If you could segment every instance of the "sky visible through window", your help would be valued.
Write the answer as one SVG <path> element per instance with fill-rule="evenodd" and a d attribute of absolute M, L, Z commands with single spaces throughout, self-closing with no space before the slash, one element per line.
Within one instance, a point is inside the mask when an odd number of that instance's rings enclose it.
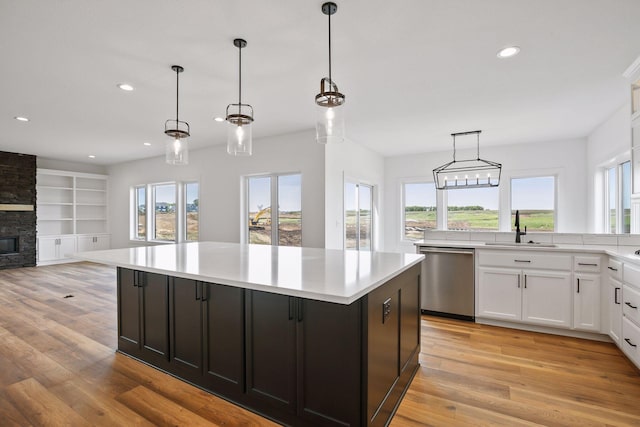
<path fill-rule="evenodd" d="M 292 175 L 283 175 L 278 177 L 279 192 L 278 196 L 279 208 L 280 211 L 299 211 L 301 208 L 301 195 L 300 191 L 301 185 L 301 174 L 294 174 Z M 250 183 L 249 206 L 249 212 L 256 212 L 263 208 L 270 207 L 271 201 L 271 181 L 270 177 L 250 177 Z"/>

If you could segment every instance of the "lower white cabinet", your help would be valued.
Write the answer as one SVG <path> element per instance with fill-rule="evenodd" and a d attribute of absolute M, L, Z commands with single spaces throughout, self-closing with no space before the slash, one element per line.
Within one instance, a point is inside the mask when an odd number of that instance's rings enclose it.
<path fill-rule="evenodd" d="M 76 252 L 76 237 L 72 235 L 70 236 L 56 236 L 38 237 L 38 262 L 48 262 L 61 260 L 66 258 L 66 255 L 71 253 Z"/>
<path fill-rule="evenodd" d="M 622 322 L 622 304 L 621 300 L 622 296 L 622 284 L 613 278 L 609 278 L 608 307 L 609 305 L 609 321 L 608 334 L 615 343 L 620 346 L 621 344 Z"/>
<path fill-rule="evenodd" d="M 640 366 L 640 327 L 631 321 L 626 317 L 624 317 L 622 323 L 622 336 L 621 347 L 624 353 L 638 366 Z"/>
<path fill-rule="evenodd" d="M 74 261 L 66 256 L 75 252 L 110 249 L 110 234 L 82 235 L 68 234 L 70 235 L 40 236 L 37 239 L 37 253 L 38 265 L 44 265 Z"/>
<path fill-rule="evenodd" d="M 87 235 L 77 236 L 77 249 L 79 252 L 88 251 L 109 249 L 110 245 L 110 239 L 109 235 L 97 235 L 93 236 Z"/>
<path fill-rule="evenodd" d="M 573 327 L 576 329 L 598 332 L 600 331 L 600 303 L 601 299 L 600 292 L 600 276 L 595 274 L 589 274 L 577 273 L 575 275 L 573 297 L 574 306 Z"/>
<path fill-rule="evenodd" d="M 478 316 L 489 318 L 551 326 L 571 327 L 571 272 L 552 272 L 529 270 L 520 270 L 486 267 L 478 267 Z"/>

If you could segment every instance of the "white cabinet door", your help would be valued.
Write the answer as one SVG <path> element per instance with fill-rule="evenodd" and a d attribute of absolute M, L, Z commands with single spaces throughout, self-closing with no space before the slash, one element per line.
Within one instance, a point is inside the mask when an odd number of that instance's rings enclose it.
<path fill-rule="evenodd" d="M 571 274 L 567 272 L 550 272 L 532 271 L 524 270 L 523 277 L 522 320 L 528 323 L 532 323 L 560 327 L 571 327 Z"/>
<path fill-rule="evenodd" d="M 573 328 L 590 331 L 600 331 L 600 276 L 591 274 L 576 274 L 575 278 L 574 289 L 574 313 Z"/>
<path fill-rule="evenodd" d="M 57 245 L 58 237 L 38 237 L 38 262 L 57 260 Z"/>
<path fill-rule="evenodd" d="M 90 236 L 78 236 L 77 239 L 77 248 L 79 252 L 90 251 L 94 249 L 94 243 L 93 241 L 94 237 Z"/>
<path fill-rule="evenodd" d="M 609 278 L 610 283 L 608 296 L 609 312 L 609 324 L 608 333 L 612 340 L 619 346 L 621 345 L 622 319 L 622 284 L 613 279 Z"/>
<path fill-rule="evenodd" d="M 69 257 L 67 256 L 73 253 L 76 252 L 76 236 L 65 236 L 59 237 L 58 252 L 58 259 L 64 259 Z"/>
<path fill-rule="evenodd" d="M 497 319 L 510 320 L 521 320 L 521 279 L 519 270 L 494 268 L 487 268 L 481 267 L 477 269 L 479 274 L 478 283 L 478 312 L 477 316 Z"/>
<path fill-rule="evenodd" d="M 94 245 L 94 250 L 105 250 L 110 248 L 110 236 L 106 235 L 101 235 L 103 236 L 96 236 L 95 242 Z"/>

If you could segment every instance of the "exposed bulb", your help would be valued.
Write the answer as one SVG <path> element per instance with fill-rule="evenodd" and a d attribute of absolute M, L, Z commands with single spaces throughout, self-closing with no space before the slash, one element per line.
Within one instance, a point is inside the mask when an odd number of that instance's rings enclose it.
<path fill-rule="evenodd" d="M 241 125 L 238 125 L 236 131 L 236 135 L 239 145 L 242 145 L 244 136 L 244 131 Z"/>
<path fill-rule="evenodd" d="M 333 108 L 329 107 L 328 109 L 327 107 L 326 118 L 328 120 L 333 120 L 335 117 L 335 113 L 333 110 Z"/>
<path fill-rule="evenodd" d="M 179 155 L 182 148 L 181 140 L 178 138 L 177 137 L 174 141 L 173 145 L 174 153 L 176 157 Z"/>

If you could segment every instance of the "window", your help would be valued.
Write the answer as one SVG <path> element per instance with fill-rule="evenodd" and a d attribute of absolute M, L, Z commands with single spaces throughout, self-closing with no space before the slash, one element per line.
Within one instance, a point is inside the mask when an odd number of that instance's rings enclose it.
<path fill-rule="evenodd" d="M 153 214 L 153 220 L 154 240 L 176 241 L 176 188 L 175 184 L 159 184 L 152 186 L 154 211 Z"/>
<path fill-rule="evenodd" d="M 402 212 L 403 218 L 402 222 L 403 226 L 403 237 L 407 240 L 414 241 L 423 239 L 425 229 L 436 229 L 437 225 L 436 190 L 433 182 L 421 182 L 417 183 L 403 183 L 403 203 Z"/>
<path fill-rule="evenodd" d="M 134 218 L 134 239 L 145 240 L 146 238 L 146 186 L 138 186 L 134 188 L 134 211 L 135 209 Z"/>
<path fill-rule="evenodd" d="M 344 201 L 345 211 L 344 213 L 345 235 L 344 245 L 345 249 L 367 250 L 372 250 L 373 210 L 373 187 L 369 185 L 351 182 L 345 182 L 345 197 Z"/>
<path fill-rule="evenodd" d="M 480 188 L 447 190 L 446 194 L 447 218 L 447 229 L 452 230 L 479 231 L 497 231 L 499 222 L 499 198 L 498 187 L 493 187 L 489 188 Z"/>
<path fill-rule="evenodd" d="M 185 235 L 187 241 L 197 241 L 199 236 L 199 182 L 191 182 L 185 184 L 185 201 L 184 205 L 185 209 L 185 226 L 186 224 Z"/>
<path fill-rule="evenodd" d="M 544 176 L 539 177 L 515 178 L 511 179 L 511 230 L 515 231 L 515 212 L 519 209 L 520 219 L 520 227 L 522 231 L 526 225 L 528 231 L 549 232 L 555 231 L 555 176 Z"/>
<path fill-rule="evenodd" d="M 247 177 L 247 193 L 248 243 L 257 244 L 272 244 L 277 241 L 280 246 L 302 246 L 301 185 L 301 174 L 274 174 L 272 175 Z M 277 209 L 271 209 L 277 205 Z M 274 222 L 277 226 L 273 227 Z"/>
<path fill-rule="evenodd" d="M 605 198 L 606 215 L 605 216 L 605 231 L 611 233 L 620 233 L 618 234 L 630 233 L 630 211 L 631 189 L 631 164 L 629 160 L 613 167 L 606 169 L 605 174 L 606 185 Z"/>

